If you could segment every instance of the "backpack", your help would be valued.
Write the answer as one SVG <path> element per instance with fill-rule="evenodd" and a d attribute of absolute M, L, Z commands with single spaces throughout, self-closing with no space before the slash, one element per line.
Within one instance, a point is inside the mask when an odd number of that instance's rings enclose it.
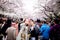
<path fill-rule="evenodd" d="M 38 27 L 36 26 L 38 25 L 35 25 L 34 30 L 35 30 L 35 34 L 38 35 L 40 35 L 40 32 Z"/>

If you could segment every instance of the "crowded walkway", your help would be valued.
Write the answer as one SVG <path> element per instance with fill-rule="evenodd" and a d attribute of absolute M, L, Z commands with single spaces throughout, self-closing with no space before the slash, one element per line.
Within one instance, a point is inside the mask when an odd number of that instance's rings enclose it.
<path fill-rule="evenodd" d="M 33 19 L 27 18 L 26 19 L 20 18 L 19 20 L 17 19 L 10 18 L 5 16 L 1 16 L 0 19 L 0 40 L 60 40 L 60 19 L 56 18 L 56 20 L 55 18 L 52 24 L 51 21 L 47 20 L 43 20 L 37 19 L 35 22 Z"/>

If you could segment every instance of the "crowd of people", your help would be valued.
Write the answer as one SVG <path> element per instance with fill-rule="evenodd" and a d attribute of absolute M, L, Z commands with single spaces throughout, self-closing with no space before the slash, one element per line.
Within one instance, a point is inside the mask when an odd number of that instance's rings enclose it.
<path fill-rule="evenodd" d="M 56 18 L 56 20 L 55 18 L 52 24 L 51 21 L 46 21 L 48 20 L 41 21 L 43 20 L 37 19 L 35 22 L 34 20 L 29 18 L 25 19 L 21 18 L 18 20 L 19 19 L 15 19 L 7 17 L 0 17 L 0 40 L 60 40 L 60 19 Z"/>

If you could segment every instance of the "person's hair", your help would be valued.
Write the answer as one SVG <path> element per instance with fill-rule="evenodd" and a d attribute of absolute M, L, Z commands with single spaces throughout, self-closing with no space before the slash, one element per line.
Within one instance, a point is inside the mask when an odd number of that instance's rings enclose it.
<path fill-rule="evenodd" d="M 41 22 L 40 19 L 36 19 L 38 20 L 35 22 L 40 23 Z"/>
<path fill-rule="evenodd" d="M 23 18 L 20 18 L 20 21 L 23 21 Z"/>
<path fill-rule="evenodd" d="M 11 25 L 11 21 L 12 23 L 11 19 L 8 19 L 5 24 L 6 26 L 7 24 L 9 28 Z"/>
<path fill-rule="evenodd" d="M 34 22 L 33 18 L 32 20 L 31 18 L 30 20 Z"/>
<path fill-rule="evenodd" d="M 47 24 L 47 22 L 45 21 L 43 22 Z"/>
<path fill-rule="evenodd" d="M 54 19 L 54 22 L 57 24 L 59 24 L 60 20 L 58 19 Z"/>

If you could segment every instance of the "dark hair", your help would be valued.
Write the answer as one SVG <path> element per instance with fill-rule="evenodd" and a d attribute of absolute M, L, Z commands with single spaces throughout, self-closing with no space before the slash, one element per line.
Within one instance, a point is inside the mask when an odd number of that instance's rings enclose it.
<path fill-rule="evenodd" d="M 54 22 L 57 24 L 59 24 L 60 20 L 58 19 L 54 19 Z"/>
<path fill-rule="evenodd" d="M 43 22 L 46 23 L 46 21 Z"/>
<path fill-rule="evenodd" d="M 20 18 L 21 21 L 23 21 L 23 18 Z"/>
<path fill-rule="evenodd" d="M 36 22 L 39 23 L 41 22 L 38 18 Z"/>
<path fill-rule="evenodd" d="M 31 18 L 30 20 L 34 22 L 33 18 L 32 20 Z"/>

